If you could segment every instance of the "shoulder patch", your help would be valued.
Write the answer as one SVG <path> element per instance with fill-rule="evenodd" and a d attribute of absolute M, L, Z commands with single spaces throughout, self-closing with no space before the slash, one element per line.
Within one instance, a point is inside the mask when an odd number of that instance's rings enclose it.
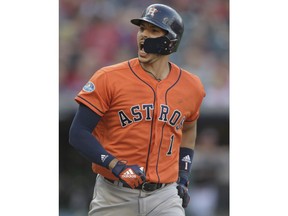
<path fill-rule="evenodd" d="M 93 92 L 95 89 L 95 85 L 90 81 L 87 83 L 86 84 L 83 88 L 83 91 L 88 92 Z"/>

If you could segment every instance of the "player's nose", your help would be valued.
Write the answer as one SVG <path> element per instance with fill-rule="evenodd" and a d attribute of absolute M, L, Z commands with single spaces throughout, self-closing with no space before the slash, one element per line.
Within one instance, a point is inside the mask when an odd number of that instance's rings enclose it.
<path fill-rule="evenodd" d="M 141 32 L 141 36 L 146 39 L 147 38 L 151 37 L 151 32 L 148 30 L 146 29 Z"/>

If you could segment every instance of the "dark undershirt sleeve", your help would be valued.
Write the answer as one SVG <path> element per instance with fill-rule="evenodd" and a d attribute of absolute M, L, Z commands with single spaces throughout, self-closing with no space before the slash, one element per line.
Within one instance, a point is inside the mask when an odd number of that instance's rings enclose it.
<path fill-rule="evenodd" d="M 115 157 L 107 152 L 99 142 L 92 134 L 92 130 L 93 131 L 97 125 L 101 117 L 86 106 L 82 104 L 80 104 L 76 114 L 71 125 L 69 133 L 69 143 L 85 157 L 90 161 L 107 168 L 109 164 Z"/>

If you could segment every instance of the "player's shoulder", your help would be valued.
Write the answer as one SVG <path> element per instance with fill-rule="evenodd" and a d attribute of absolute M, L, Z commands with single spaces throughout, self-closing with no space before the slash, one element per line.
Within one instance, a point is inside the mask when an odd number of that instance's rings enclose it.
<path fill-rule="evenodd" d="M 105 66 L 101 68 L 94 72 L 93 77 L 92 75 L 92 80 L 97 79 L 110 79 L 108 80 L 114 79 L 112 80 L 116 79 L 117 81 L 117 78 L 121 73 L 122 75 L 124 71 L 128 71 L 129 70 L 129 66 L 128 61 L 125 61 L 118 63 L 107 66 Z M 117 75 L 118 73 L 118 76 Z"/>
<path fill-rule="evenodd" d="M 181 68 L 175 64 L 173 63 L 172 62 L 172 66 L 180 69 L 181 72 L 181 76 L 182 80 L 188 82 L 196 84 L 202 85 L 201 79 L 195 74 L 194 73 L 187 70 L 183 68 Z"/>
<path fill-rule="evenodd" d="M 102 67 L 99 71 L 101 71 L 103 73 L 113 73 L 129 69 L 128 61 L 125 61 L 111 65 Z"/>
<path fill-rule="evenodd" d="M 189 88 L 193 88 L 194 89 L 193 92 L 198 92 L 204 95 L 205 95 L 205 91 L 204 86 L 199 76 L 195 74 L 194 73 L 187 70 L 188 69 L 181 68 L 178 66 L 172 63 L 173 65 L 173 67 L 178 67 L 181 72 L 180 80 L 180 84 L 181 86 L 185 86 Z"/>
<path fill-rule="evenodd" d="M 199 77 L 200 76 L 198 76 L 195 74 L 185 69 L 181 68 L 183 75 L 188 81 L 195 82 L 200 82 L 201 84 L 201 81 Z"/>

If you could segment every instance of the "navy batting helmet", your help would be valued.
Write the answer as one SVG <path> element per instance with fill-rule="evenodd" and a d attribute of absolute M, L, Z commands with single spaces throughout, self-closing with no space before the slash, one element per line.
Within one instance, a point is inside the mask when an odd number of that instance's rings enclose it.
<path fill-rule="evenodd" d="M 168 33 L 164 37 L 156 38 L 149 38 L 145 40 L 144 45 L 144 50 L 150 53 L 156 53 L 166 55 L 173 53 L 171 52 L 176 52 L 181 40 L 182 35 L 184 31 L 184 25 L 181 16 L 172 8 L 166 5 L 162 4 L 152 4 L 145 9 L 142 14 L 141 18 L 136 19 L 132 19 L 130 22 L 138 26 L 140 25 L 143 20 L 154 25 L 166 31 Z"/>

